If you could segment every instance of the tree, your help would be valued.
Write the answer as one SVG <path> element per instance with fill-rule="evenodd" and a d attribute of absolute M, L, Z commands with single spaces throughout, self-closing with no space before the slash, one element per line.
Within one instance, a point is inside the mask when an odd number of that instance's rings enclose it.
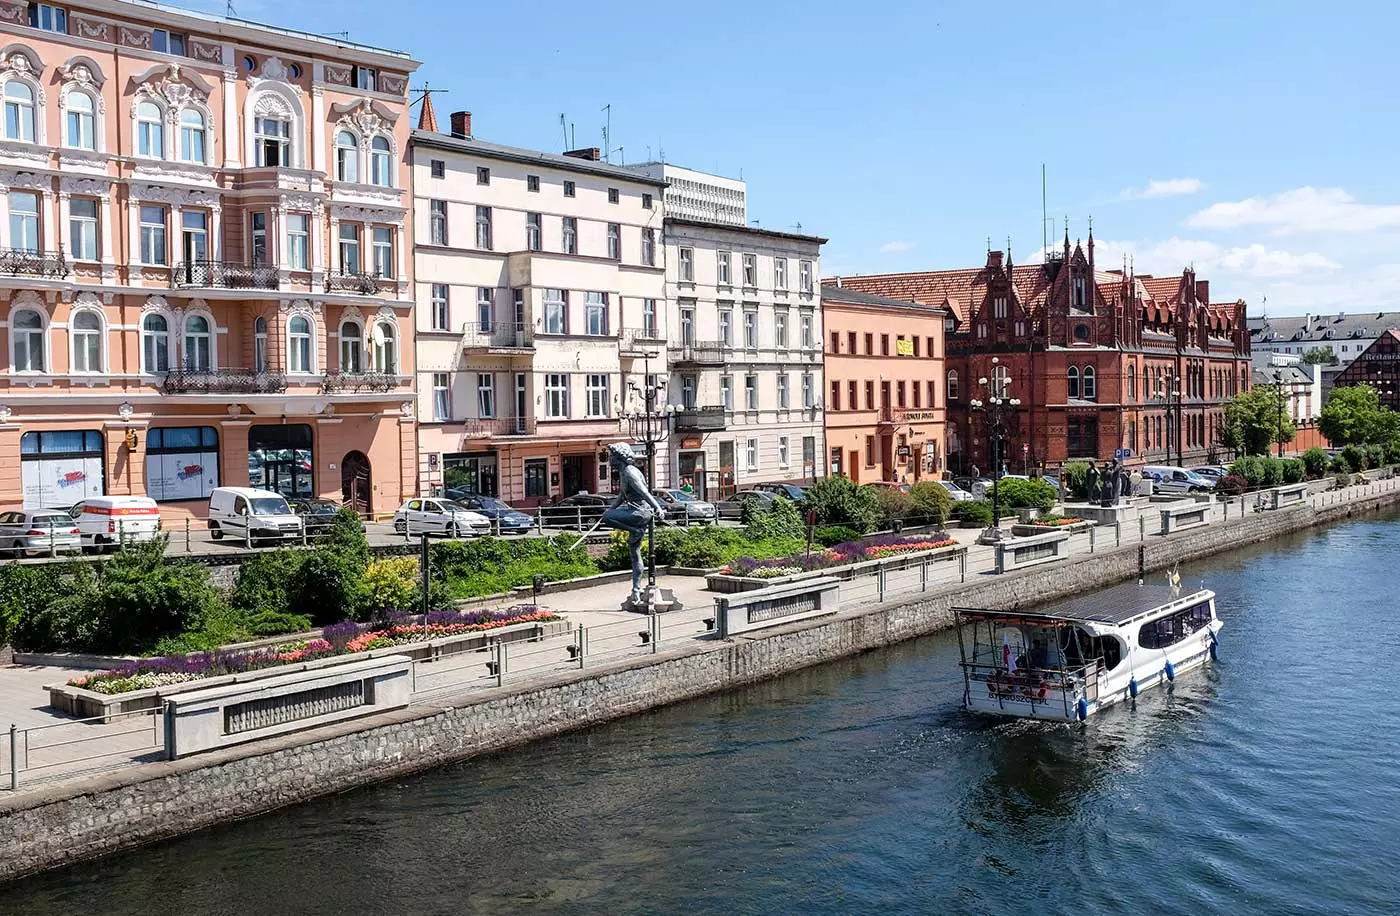
<path fill-rule="evenodd" d="M 864 533 L 874 528 L 881 519 L 881 507 L 874 487 L 860 486 L 846 477 L 830 476 L 818 480 L 808 491 L 804 504 L 807 509 L 815 511 L 817 524 L 823 526 L 839 525 L 849 527 Z"/>
<path fill-rule="evenodd" d="M 1319 426 L 1321 433 L 1335 446 L 1377 444 L 1387 444 L 1400 433 L 1400 416 L 1382 406 L 1376 389 L 1365 384 L 1335 388 L 1320 415 Z"/>
<path fill-rule="evenodd" d="M 1329 344 L 1328 346 L 1311 348 L 1302 355 L 1302 361 L 1307 364 L 1312 365 L 1337 365 L 1338 359 Z"/>
<path fill-rule="evenodd" d="M 1275 442 L 1291 442 L 1297 432 L 1286 407 L 1282 390 L 1277 385 L 1260 385 L 1235 395 L 1226 402 L 1224 413 L 1224 426 L 1220 440 L 1225 446 L 1247 455 L 1263 455 L 1268 453 Z"/>

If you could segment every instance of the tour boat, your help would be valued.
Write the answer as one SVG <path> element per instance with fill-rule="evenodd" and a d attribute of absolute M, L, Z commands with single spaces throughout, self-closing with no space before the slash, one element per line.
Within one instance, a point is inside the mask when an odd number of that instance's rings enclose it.
<path fill-rule="evenodd" d="M 1184 595 L 1174 572 L 1166 585 L 1125 584 L 1071 599 L 1032 612 L 955 608 L 965 685 L 964 706 L 974 712 L 1060 721 L 1081 721 L 1106 706 L 1136 697 L 1140 691 L 1173 681 L 1176 676 L 1215 658 L 1222 624 L 1216 613 L 1214 592 L 1204 589 Z M 964 631 L 970 627 L 970 648 Z"/>

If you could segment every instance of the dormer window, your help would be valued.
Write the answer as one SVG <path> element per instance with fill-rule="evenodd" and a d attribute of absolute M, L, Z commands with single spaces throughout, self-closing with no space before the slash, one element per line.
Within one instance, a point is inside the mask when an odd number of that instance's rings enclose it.
<path fill-rule="evenodd" d="M 28 9 L 28 23 L 30 27 L 62 34 L 67 34 L 66 10 L 49 4 L 35 3 L 30 3 Z"/>
<path fill-rule="evenodd" d="M 181 56 L 185 56 L 185 37 L 181 34 L 162 29 L 154 29 L 152 37 L 152 49 L 157 52 Z"/>
<path fill-rule="evenodd" d="M 996 296 L 993 300 L 994 318 L 999 319 L 1004 319 L 1008 317 L 1008 301 L 1006 296 Z"/>
<path fill-rule="evenodd" d="M 362 90 L 373 91 L 377 91 L 377 71 L 372 68 L 357 66 L 353 68 L 352 81 L 354 88 Z"/>

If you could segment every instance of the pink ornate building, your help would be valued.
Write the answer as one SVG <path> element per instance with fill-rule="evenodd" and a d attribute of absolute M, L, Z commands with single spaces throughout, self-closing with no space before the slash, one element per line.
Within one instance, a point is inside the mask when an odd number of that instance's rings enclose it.
<path fill-rule="evenodd" d="M 418 64 L 403 54 L 145 3 L 82 0 L 62 5 L 0 1 L 0 506 L 57 506 L 98 494 L 148 494 L 179 513 L 202 514 L 212 486 L 253 484 L 292 494 L 350 499 L 375 512 L 390 509 L 416 489 L 408 169 L 408 78 Z"/>

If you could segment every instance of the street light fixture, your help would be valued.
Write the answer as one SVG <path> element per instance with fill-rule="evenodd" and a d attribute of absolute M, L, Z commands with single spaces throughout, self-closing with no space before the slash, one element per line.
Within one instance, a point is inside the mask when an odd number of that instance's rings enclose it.
<path fill-rule="evenodd" d="M 672 422 L 676 408 L 670 403 L 657 403 L 665 399 L 665 381 L 659 379 L 654 385 L 645 381 L 650 378 L 649 361 L 656 353 L 647 351 L 644 355 L 644 384 L 640 386 L 630 381 L 628 387 L 640 400 L 641 407 L 632 409 L 626 415 L 630 435 L 634 441 L 641 441 L 646 447 L 646 465 L 645 474 L 648 488 L 654 490 L 656 486 L 654 461 L 657 444 L 666 441 L 670 434 Z M 648 523 L 647 559 L 648 571 L 648 595 L 654 594 L 655 577 L 654 539 L 655 522 L 654 516 Z"/>
<path fill-rule="evenodd" d="M 990 526 L 978 537 L 978 543 L 987 544 L 999 543 L 1003 536 L 999 523 L 999 483 L 1002 473 L 1006 420 L 1021 404 L 1020 399 L 1008 397 L 1009 380 L 998 375 L 999 359 L 993 356 L 993 379 L 990 384 L 986 377 L 978 378 L 978 384 L 988 393 L 985 399 L 972 398 L 969 403 L 972 410 L 982 412 L 986 418 L 989 433 L 988 437 L 993 465 L 993 518 Z"/>

